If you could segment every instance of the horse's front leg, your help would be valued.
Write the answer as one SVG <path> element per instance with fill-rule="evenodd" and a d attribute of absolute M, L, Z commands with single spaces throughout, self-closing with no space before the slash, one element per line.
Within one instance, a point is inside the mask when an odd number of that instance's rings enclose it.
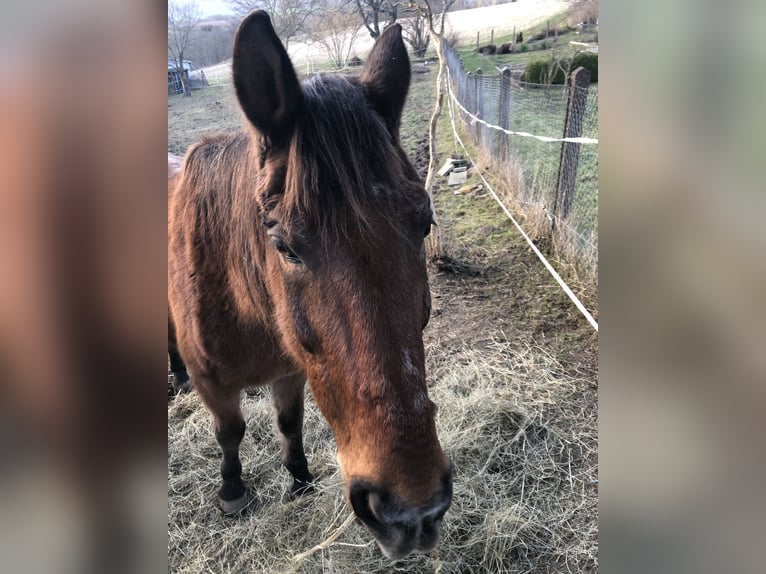
<path fill-rule="evenodd" d="M 304 411 L 304 398 L 305 374 L 299 373 L 278 380 L 272 383 L 272 398 L 276 431 L 280 439 L 282 462 L 294 479 L 290 494 L 294 496 L 305 494 L 314 490 L 313 482 L 314 478 L 309 470 L 304 450 L 302 431 Z"/>
<path fill-rule="evenodd" d="M 241 464 L 239 456 L 239 447 L 245 432 L 245 423 L 240 406 L 240 389 L 236 387 L 225 387 L 212 380 L 201 377 L 195 377 L 195 388 L 214 416 L 216 430 L 215 435 L 223 454 L 221 468 L 222 484 L 219 490 L 219 497 L 223 511 L 227 514 L 233 514 L 239 511 L 247 505 L 248 501 L 245 485 L 241 478 Z"/>

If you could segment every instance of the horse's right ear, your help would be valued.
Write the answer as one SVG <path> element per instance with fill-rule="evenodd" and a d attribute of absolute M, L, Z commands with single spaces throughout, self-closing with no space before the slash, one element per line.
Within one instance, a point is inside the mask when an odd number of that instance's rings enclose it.
<path fill-rule="evenodd" d="M 233 81 L 239 102 L 247 118 L 258 131 L 272 139 L 279 139 L 287 136 L 291 132 L 303 102 L 303 93 L 290 59 L 273 28 L 270 18 L 266 12 L 259 10 L 249 14 L 240 25 L 235 38 L 232 65 Z"/>

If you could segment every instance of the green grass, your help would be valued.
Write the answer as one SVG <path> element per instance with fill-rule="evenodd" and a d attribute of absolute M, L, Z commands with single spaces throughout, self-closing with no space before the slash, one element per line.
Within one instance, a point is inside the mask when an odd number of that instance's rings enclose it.
<path fill-rule="evenodd" d="M 406 101 L 401 124 L 400 137 L 403 148 L 414 162 L 416 149 L 423 141 L 427 141 L 428 128 L 432 109 L 434 105 L 436 78 L 438 67 L 433 65 L 427 67 L 414 64 L 409 94 Z"/>
<path fill-rule="evenodd" d="M 244 124 L 233 90 L 233 85 L 209 87 L 193 91 L 191 96 L 176 95 L 168 96 L 168 151 L 180 155 L 184 154 L 189 145 L 198 141 L 201 135 L 212 132 L 222 132 L 235 131 L 241 128 Z"/>
<path fill-rule="evenodd" d="M 462 186 L 451 186 L 447 184 L 448 176 L 441 177 L 437 175 L 434 181 L 434 200 L 438 222 L 443 231 L 442 238 L 446 245 L 447 250 L 453 257 L 474 260 L 500 252 L 517 237 L 517 232 L 510 221 L 497 204 L 485 190 L 475 196 L 466 194 L 455 195 L 454 191 Z M 437 153 L 440 165 L 454 153 L 464 154 L 460 145 L 455 143 L 446 102 L 437 126 Z M 474 169 L 470 169 L 465 186 L 476 186 L 482 182 Z M 468 148 L 472 157 L 476 158 L 477 150 L 468 137 L 463 134 L 462 139 Z M 488 227 L 494 228 L 493 232 L 486 234 L 476 233 L 480 229 Z"/>

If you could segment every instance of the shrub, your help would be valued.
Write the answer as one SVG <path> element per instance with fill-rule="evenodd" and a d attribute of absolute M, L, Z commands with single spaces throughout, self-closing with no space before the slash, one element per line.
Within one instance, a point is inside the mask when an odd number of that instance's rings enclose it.
<path fill-rule="evenodd" d="M 511 43 L 503 43 L 499 48 L 499 54 L 506 54 L 511 53 Z"/>
<path fill-rule="evenodd" d="M 525 52 L 529 51 L 529 47 L 526 43 L 522 43 L 520 49 L 521 52 Z"/>
<path fill-rule="evenodd" d="M 574 58 L 572 62 L 571 70 L 574 70 L 581 66 L 587 69 L 591 72 L 591 77 L 590 81 L 595 84 L 598 80 L 598 54 L 589 52 L 579 52 Z"/>
<path fill-rule="evenodd" d="M 563 84 L 565 80 L 565 75 L 563 70 L 557 68 L 552 82 L 548 79 L 551 72 L 548 60 L 536 60 L 528 63 L 522 77 L 523 81 L 531 83 L 546 84 L 550 83 L 557 84 Z"/>
<path fill-rule="evenodd" d="M 524 40 L 523 41 L 523 36 L 522 32 L 518 32 L 516 36 L 516 38 L 515 42 L 519 44 L 523 44 Z"/>
<path fill-rule="evenodd" d="M 497 49 L 496 45 L 492 44 L 488 44 L 479 48 L 478 52 L 484 55 L 492 55 L 496 54 L 497 50 Z"/>

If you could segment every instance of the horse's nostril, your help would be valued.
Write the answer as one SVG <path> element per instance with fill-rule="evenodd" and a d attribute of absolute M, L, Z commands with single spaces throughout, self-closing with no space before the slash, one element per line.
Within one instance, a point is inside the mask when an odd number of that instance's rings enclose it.
<path fill-rule="evenodd" d="M 422 550 L 428 551 L 434 547 L 438 540 L 441 520 L 434 517 L 426 517 L 422 522 L 419 542 Z"/>
<path fill-rule="evenodd" d="M 374 530 L 382 530 L 385 526 L 382 514 L 382 500 L 380 496 L 372 486 L 361 480 L 355 479 L 351 481 L 349 489 L 349 500 L 356 515 L 369 527 Z"/>
<path fill-rule="evenodd" d="M 369 495 L 368 502 L 370 510 L 375 517 L 380 523 L 385 524 L 386 520 L 383 514 L 383 508 L 384 504 L 382 499 L 380 495 L 373 491 Z"/>
<path fill-rule="evenodd" d="M 434 531 L 435 522 L 433 518 L 427 516 L 422 523 L 422 533 L 425 535 L 431 535 Z"/>

